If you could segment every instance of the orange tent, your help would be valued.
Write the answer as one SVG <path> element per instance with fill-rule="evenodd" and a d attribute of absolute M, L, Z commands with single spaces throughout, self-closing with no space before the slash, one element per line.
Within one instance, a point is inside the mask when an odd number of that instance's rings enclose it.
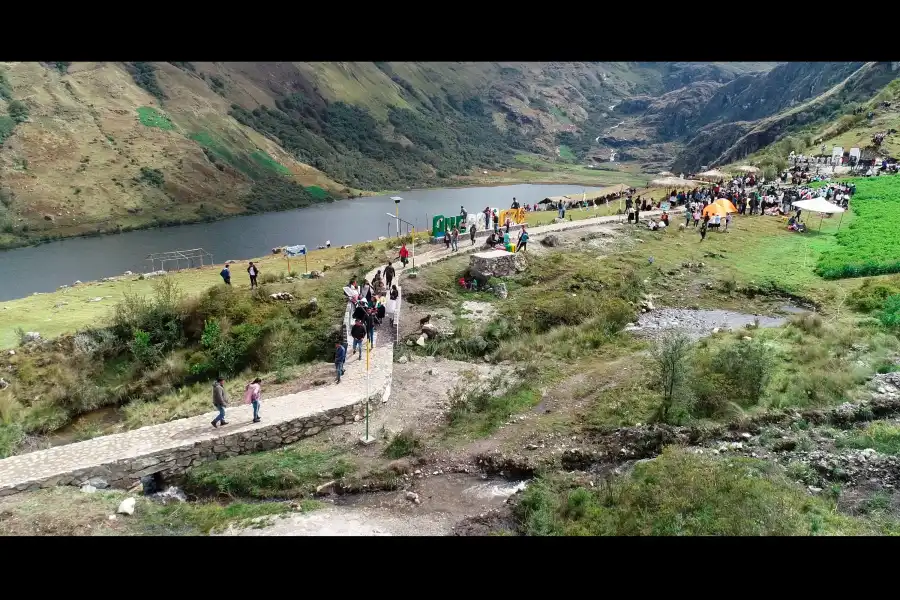
<path fill-rule="evenodd" d="M 720 198 L 704 208 L 702 214 L 712 216 L 716 215 L 725 216 L 729 213 L 736 213 L 738 212 L 734 205 L 728 199 Z"/>
<path fill-rule="evenodd" d="M 732 202 L 727 199 L 723 198 L 719 198 L 712 203 L 720 207 L 727 213 L 737 213 L 738 211 Z"/>

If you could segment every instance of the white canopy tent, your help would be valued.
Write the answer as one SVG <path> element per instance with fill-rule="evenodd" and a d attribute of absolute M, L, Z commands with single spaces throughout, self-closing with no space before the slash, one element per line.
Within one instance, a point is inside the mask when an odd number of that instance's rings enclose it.
<path fill-rule="evenodd" d="M 825 214 L 833 214 L 844 213 L 845 209 L 821 197 L 815 197 L 810 199 L 793 202 L 792 206 L 800 209 L 822 214 L 819 230 L 821 230 L 821 226 Z M 840 222 L 839 227 L 840 230 Z"/>

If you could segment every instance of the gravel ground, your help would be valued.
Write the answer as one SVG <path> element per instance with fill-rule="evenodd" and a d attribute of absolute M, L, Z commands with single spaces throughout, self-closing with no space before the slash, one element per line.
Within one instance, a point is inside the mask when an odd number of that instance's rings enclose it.
<path fill-rule="evenodd" d="M 724 310 L 708 310 L 674 309 L 667 308 L 655 310 L 640 315 L 637 325 L 626 327 L 626 330 L 655 339 L 659 338 L 665 331 L 680 330 L 690 337 L 697 339 L 710 335 L 717 329 L 739 329 L 758 322 L 760 327 L 777 327 L 782 325 L 786 322 L 786 318 L 749 314 Z"/>

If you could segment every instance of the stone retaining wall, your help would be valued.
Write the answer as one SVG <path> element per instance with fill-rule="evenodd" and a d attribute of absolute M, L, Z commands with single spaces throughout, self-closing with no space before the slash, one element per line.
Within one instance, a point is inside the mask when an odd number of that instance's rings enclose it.
<path fill-rule="evenodd" d="M 365 409 L 365 401 L 356 403 L 298 419 L 276 423 L 270 426 L 256 428 L 250 431 L 238 432 L 209 440 L 200 441 L 142 456 L 124 459 L 41 480 L 23 482 L 13 487 L 0 489 L 0 496 L 62 485 L 82 485 L 94 478 L 101 478 L 113 487 L 128 489 L 140 481 L 141 477 L 158 473 L 164 478 L 183 474 L 187 469 L 211 461 L 238 455 L 274 449 L 314 435 L 328 428 L 360 420 Z M 370 396 L 369 401 L 378 406 L 386 390 L 379 390 Z"/>

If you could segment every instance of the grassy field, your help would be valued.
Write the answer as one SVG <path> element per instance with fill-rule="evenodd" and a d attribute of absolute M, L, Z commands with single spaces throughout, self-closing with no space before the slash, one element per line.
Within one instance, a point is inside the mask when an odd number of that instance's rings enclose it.
<path fill-rule="evenodd" d="M 900 272 L 900 238 L 897 234 L 900 229 L 900 176 L 884 176 L 875 178 L 859 178 L 851 180 L 856 184 L 856 192 L 852 199 L 853 211 L 856 217 L 850 225 L 836 236 L 837 246 L 824 252 L 815 271 L 824 277 L 831 279 L 877 275 Z"/>
<path fill-rule="evenodd" d="M 71 288 L 0 303 L 0 348 L 12 348 L 18 343 L 17 329 L 39 332 L 44 338 L 50 338 L 104 321 L 110 317 L 114 306 L 127 295 L 150 295 L 153 290 L 154 279 L 139 280 L 137 275 L 113 282 L 87 282 Z M 167 276 L 175 281 L 186 295 L 193 296 L 221 282 L 220 272 L 223 265 L 215 265 L 202 268 L 185 270 L 173 273 Z M 322 271 L 326 265 L 333 265 L 351 255 L 354 251 L 332 248 L 308 253 L 308 263 L 311 270 Z M 288 263 L 284 257 L 271 255 L 254 260 L 263 274 L 288 272 Z M 232 267 L 233 285 L 250 287 L 245 271 L 249 261 L 241 261 Z M 321 280 L 300 280 L 297 289 L 308 290 L 312 296 Z M 305 268 L 303 258 L 291 260 L 291 271 L 302 272 Z M 98 302 L 91 302 L 96 298 L 103 298 Z"/>
<path fill-rule="evenodd" d="M 864 521 L 836 513 L 834 502 L 823 498 L 812 497 L 783 474 L 776 465 L 751 459 L 718 459 L 696 455 L 672 448 L 650 463 L 637 465 L 633 473 L 599 489 L 580 487 L 575 488 L 549 480 L 530 486 L 516 509 L 524 533 L 530 535 L 621 536 L 678 536 L 715 535 L 736 536 L 863 535 L 875 533 L 877 529 Z"/>
<path fill-rule="evenodd" d="M 155 108 L 151 107 L 141 107 L 137 109 L 138 116 L 141 124 L 147 127 L 153 127 L 165 130 L 173 130 L 174 126 L 168 117 Z"/>
<path fill-rule="evenodd" d="M 488 171 L 487 174 L 479 172 L 457 178 L 466 185 L 498 185 L 519 183 L 578 184 L 600 187 L 615 185 L 621 183 L 640 188 L 645 187 L 651 176 L 640 173 L 640 167 L 636 164 L 617 164 L 613 167 L 603 165 L 597 168 L 589 168 L 582 165 L 550 160 L 536 155 L 520 154 L 515 157 L 521 167 L 502 171 Z"/>
<path fill-rule="evenodd" d="M 273 518 L 293 511 L 291 505 L 285 502 L 255 503 L 238 502 L 227 504 L 212 502 L 161 504 L 140 496 L 136 497 L 135 514 L 118 516 L 111 520 L 108 515 L 115 515 L 119 503 L 130 494 L 121 491 L 103 490 L 88 494 L 72 487 L 60 487 L 0 500 L 0 536 L 25 535 L 59 535 L 63 536 L 168 535 L 202 535 L 221 530 L 231 524 L 263 517 Z M 314 510 L 319 505 L 310 499 L 298 505 L 299 510 Z"/>

